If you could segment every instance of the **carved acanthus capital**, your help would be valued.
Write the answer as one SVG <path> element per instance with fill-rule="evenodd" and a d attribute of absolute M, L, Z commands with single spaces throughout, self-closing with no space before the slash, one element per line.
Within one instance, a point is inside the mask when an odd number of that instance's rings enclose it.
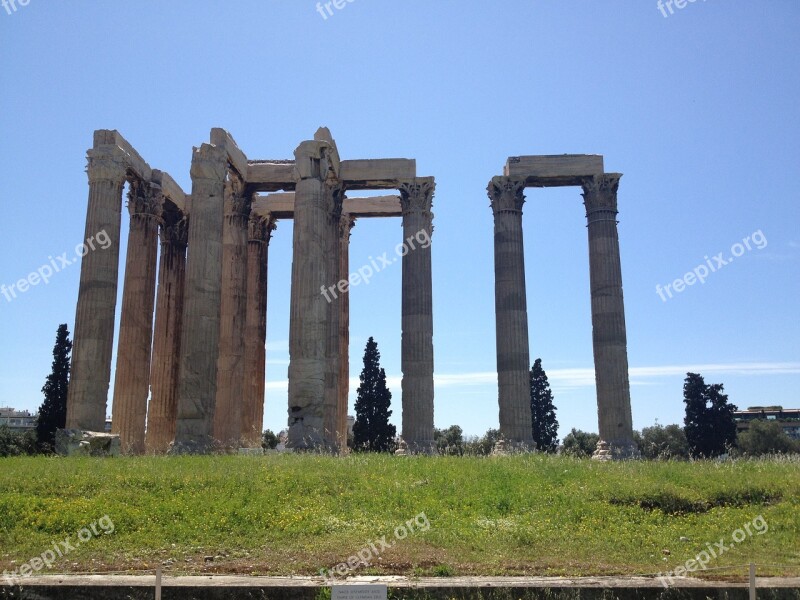
<path fill-rule="evenodd" d="M 228 175 L 225 182 L 225 214 L 229 217 L 237 217 L 246 218 L 250 215 L 251 207 L 251 195 L 245 193 L 245 182 L 235 171 L 229 171 Z"/>
<path fill-rule="evenodd" d="M 617 194 L 621 174 L 613 173 L 607 174 L 584 178 L 582 183 L 584 203 L 586 210 L 587 219 L 591 221 L 597 219 L 592 219 L 592 215 L 606 215 L 605 218 L 598 216 L 601 220 L 613 220 L 617 212 Z"/>
<path fill-rule="evenodd" d="M 342 213 L 340 217 L 339 227 L 339 231 L 340 239 L 349 239 L 351 234 L 351 230 L 355 225 L 356 218 L 348 213 Z"/>
<path fill-rule="evenodd" d="M 493 177 L 487 188 L 488 196 L 491 202 L 491 207 L 494 214 L 501 212 L 514 212 L 521 213 L 525 198 L 524 194 L 525 184 L 523 180 L 504 176 Z"/>
<path fill-rule="evenodd" d="M 225 149 L 220 147 L 208 144 L 204 144 L 198 148 L 194 148 L 193 153 L 190 173 L 192 180 L 204 180 L 216 183 L 224 182 L 228 172 L 227 153 Z"/>
<path fill-rule="evenodd" d="M 188 217 L 175 214 L 173 218 L 165 220 L 160 229 L 161 242 L 164 244 L 170 244 L 179 247 L 186 247 L 188 243 Z"/>
<path fill-rule="evenodd" d="M 435 189 L 435 180 L 431 177 L 417 178 L 401 182 L 398 187 L 400 194 L 401 209 L 403 214 L 411 212 L 420 212 L 430 214 L 432 207 L 432 201 Z"/>
<path fill-rule="evenodd" d="M 261 215 L 251 213 L 248 224 L 248 239 L 250 242 L 263 243 L 268 243 L 271 238 L 272 233 L 276 228 L 276 221 L 271 214 Z"/>
<path fill-rule="evenodd" d="M 132 179 L 129 184 L 128 199 L 127 206 L 131 217 L 160 218 L 162 214 L 163 202 L 163 196 L 160 187 L 152 185 L 148 182 L 144 182 L 138 179 Z"/>
<path fill-rule="evenodd" d="M 103 181 L 108 181 L 118 185 L 122 185 L 126 177 L 127 171 L 127 165 L 123 155 L 112 153 L 90 149 L 87 153 L 87 166 L 86 170 L 90 184 Z"/>
<path fill-rule="evenodd" d="M 346 190 L 344 184 L 340 182 L 331 182 L 325 184 L 326 203 L 327 209 L 333 222 L 338 222 L 341 217 L 342 213 Z"/>

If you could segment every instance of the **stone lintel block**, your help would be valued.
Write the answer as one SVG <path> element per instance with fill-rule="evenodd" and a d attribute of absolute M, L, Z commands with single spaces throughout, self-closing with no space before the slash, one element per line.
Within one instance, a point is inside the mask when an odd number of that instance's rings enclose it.
<path fill-rule="evenodd" d="M 187 195 L 176 181 L 167 173 L 153 168 L 152 175 L 152 181 L 161 187 L 163 195 L 176 205 L 179 210 L 187 215 Z"/>
<path fill-rule="evenodd" d="M 274 191 L 285 190 L 290 191 L 295 189 L 296 182 L 294 172 L 294 161 L 270 162 L 260 162 L 249 162 L 247 169 L 247 175 L 245 179 L 249 187 L 254 191 L 270 192 Z"/>
<path fill-rule="evenodd" d="M 138 177 L 144 181 L 150 181 L 152 176 L 152 170 L 150 166 L 124 137 L 117 130 L 95 130 L 93 138 L 93 150 L 95 153 L 106 151 L 113 153 L 118 151 L 123 153 L 128 166 Z"/>
<path fill-rule="evenodd" d="M 58 429 L 56 433 L 56 452 L 63 456 L 119 456 L 121 451 L 119 435 L 102 432 L 97 432 L 69 429 Z"/>
<path fill-rule="evenodd" d="M 292 219 L 294 215 L 294 192 L 287 192 L 285 193 L 274 193 L 261 196 L 257 196 L 252 205 L 252 212 L 259 216 L 264 217 L 271 216 L 277 219 Z"/>
<path fill-rule="evenodd" d="M 347 198 L 343 204 L 343 212 L 357 218 L 386 217 L 402 217 L 402 210 L 400 196 L 394 195 L 381 196 L 366 198 Z"/>
<path fill-rule="evenodd" d="M 213 145 L 223 147 L 226 151 L 230 162 L 243 179 L 247 182 L 248 166 L 248 161 L 246 156 L 237 144 L 229 132 L 221 128 L 211 128 L 210 143 Z"/>
<path fill-rule="evenodd" d="M 604 174 L 603 155 L 571 154 L 554 155 L 524 156 L 509 157 L 504 168 L 504 176 L 524 179 L 527 186 L 536 187 L 565 186 L 575 186 L 580 185 L 583 178 Z"/>
<path fill-rule="evenodd" d="M 375 189 L 393 189 L 397 187 L 399 180 L 412 179 L 416 177 L 416 159 L 364 159 L 360 160 L 342 160 L 340 177 L 345 183 L 348 190 Z"/>

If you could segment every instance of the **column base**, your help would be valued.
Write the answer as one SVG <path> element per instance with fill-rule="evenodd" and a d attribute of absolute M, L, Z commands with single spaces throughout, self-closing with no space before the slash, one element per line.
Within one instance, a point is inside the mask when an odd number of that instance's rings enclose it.
<path fill-rule="evenodd" d="M 536 442 L 524 440 L 506 440 L 505 438 L 501 437 L 495 444 L 491 454 L 492 456 L 496 456 L 527 453 L 535 452 L 537 447 Z"/>
<path fill-rule="evenodd" d="M 55 445 L 56 453 L 63 456 L 121 456 L 120 435 L 75 429 L 58 429 L 55 436 Z"/>
<path fill-rule="evenodd" d="M 438 451 L 437 446 L 434 440 L 409 440 L 405 442 L 405 450 L 407 455 L 416 454 L 427 455 L 431 456 L 438 455 Z"/>
<path fill-rule="evenodd" d="M 205 437 L 191 440 L 175 441 L 170 444 L 167 454 L 171 456 L 186 455 L 206 455 L 215 453 L 220 449 L 218 443 L 212 437 Z"/>
<path fill-rule="evenodd" d="M 590 459 L 598 461 L 627 460 L 642 458 L 637 445 L 631 441 L 617 441 L 610 443 L 600 440 L 595 451 Z"/>
<path fill-rule="evenodd" d="M 305 426 L 302 422 L 297 422 L 289 426 L 288 439 L 286 446 L 287 449 L 295 452 L 315 452 L 329 454 L 337 454 L 341 451 L 339 445 L 331 440 L 326 439 L 321 433 L 319 429 Z"/>

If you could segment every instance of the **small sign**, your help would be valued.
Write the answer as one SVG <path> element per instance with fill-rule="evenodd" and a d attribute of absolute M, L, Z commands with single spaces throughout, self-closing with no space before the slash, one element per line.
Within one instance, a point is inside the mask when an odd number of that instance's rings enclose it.
<path fill-rule="evenodd" d="M 387 600 L 388 590 L 387 585 L 332 585 L 331 600 Z"/>

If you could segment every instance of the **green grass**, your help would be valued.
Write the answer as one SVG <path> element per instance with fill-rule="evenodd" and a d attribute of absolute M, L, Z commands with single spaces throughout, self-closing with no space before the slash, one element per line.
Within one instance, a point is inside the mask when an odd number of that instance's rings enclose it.
<path fill-rule="evenodd" d="M 384 536 L 395 544 L 353 574 L 396 574 L 446 577 L 456 575 L 605 575 L 646 574 L 673 569 L 724 537 L 728 544 L 734 532 L 762 515 L 769 528 L 763 535 L 751 534 L 709 564 L 709 568 L 739 566 L 752 561 L 760 564 L 759 574 L 800 576 L 800 465 L 797 461 L 643 462 L 606 463 L 538 455 L 498 457 L 431 457 L 274 455 L 263 457 L 239 456 L 100 459 L 22 458 L 0 459 L 0 570 L 15 568 L 69 535 L 74 542 L 79 530 L 106 515 L 114 522 L 114 533 L 95 537 L 57 561 L 52 571 L 108 571 L 150 569 L 164 562 L 168 572 L 214 572 L 277 575 L 308 575 L 331 568 Z M 394 529 L 423 512 L 431 527 L 419 527 L 404 540 L 395 540 Z M 705 571 L 718 579 L 733 575 L 734 571 Z"/>

